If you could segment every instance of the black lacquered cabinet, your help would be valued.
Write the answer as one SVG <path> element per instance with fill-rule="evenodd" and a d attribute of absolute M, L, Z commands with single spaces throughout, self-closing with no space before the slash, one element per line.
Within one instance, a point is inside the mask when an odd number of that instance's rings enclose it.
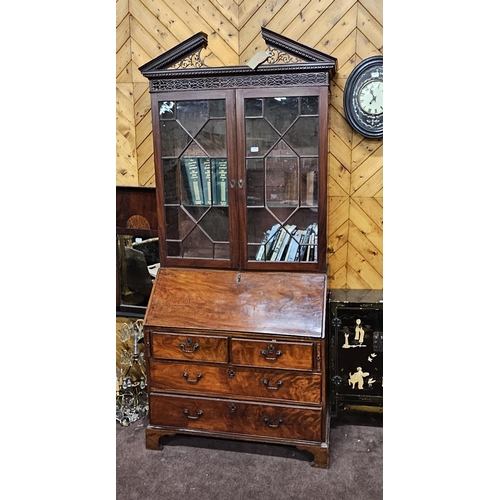
<path fill-rule="evenodd" d="M 330 377 L 331 405 L 333 413 L 340 410 L 382 411 L 383 403 L 383 308 L 382 291 L 376 290 L 331 290 L 329 296 L 330 358 Z"/>

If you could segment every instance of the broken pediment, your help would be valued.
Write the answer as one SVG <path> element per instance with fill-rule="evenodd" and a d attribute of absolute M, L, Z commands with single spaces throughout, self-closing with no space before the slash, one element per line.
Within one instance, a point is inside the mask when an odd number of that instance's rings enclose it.
<path fill-rule="evenodd" d="M 298 72 L 302 69 L 313 70 L 328 70 L 333 77 L 337 64 L 336 58 L 262 27 L 261 34 L 268 47 L 267 50 L 258 53 L 253 56 L 246 66 L 230 66 L 222 68 L 210 68 L 205 65 L 200 55 L 201 51 L 207 47 L 208 43 L 207 34 L 200 32 L 181 43 L 147 63 L 138 68 L 145 77 L 150 79 L 168 77 L 175 73 L 179 76 L 186 75 L 186 71 L 196 69 L 199 76 L 201 69 L 221 71 L 228 74 L 233 73 L 269 71 L 272 67 L 281 66 L 287 66 Z"/>

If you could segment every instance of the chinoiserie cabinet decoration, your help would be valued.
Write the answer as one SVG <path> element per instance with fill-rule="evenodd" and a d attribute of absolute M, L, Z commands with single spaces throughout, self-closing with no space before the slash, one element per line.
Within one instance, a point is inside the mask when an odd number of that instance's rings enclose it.
<path fill-rule="evenodd" d="M 383 295 L 381 290 L 331 290 L 329 298 L 329 306 L 331 333 L 330 358 L 331 396 L 331 407 L 334 413 L 344 410 L 382 412 L 383 404 Z"/>
<path fill-rule="evenodd" d="M 308 450 L 314 455 L 313 465 L 327 467 L 329 450 L 329 406 L 327 402 L 326 291 L 326 220 L 328 95 L 330 81 L 336 70 L 335 58 L 262 28 L 268 50 L 258 54 L 245 66 L 206 68 L 200 54 L 207 45 L 207 35 L 199 33 L 138 69 L 150 80 L 159 232 L 160 265 L 145 317 L 151 423 L 146 430 L 148 448 L 158 448 L 161 436 L 183 433 L 287 444 Z"/>

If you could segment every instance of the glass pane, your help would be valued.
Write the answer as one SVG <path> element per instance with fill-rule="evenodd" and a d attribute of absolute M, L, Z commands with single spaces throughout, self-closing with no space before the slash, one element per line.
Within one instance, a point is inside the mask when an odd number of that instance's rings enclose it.
<path fill-rule="evenodd" d="M 197 135 L 196 139 L 208 154 L 210 156 L 227 156 L 226 149 L 226 120 L 210 120 Z"/>
<path fill-rule="evenodd" d="M 179 257 L 181 254 L 180 246 L 180 242 L 176 241 L 168 240 L 168 238 L 166 241 L 167 245 L 167 256 L 170 257 Z"/>
<path fill-rule="evenodd" d="M 163 160 L 163 171 L 164 193 L 164 204 L 177 204 L 179 201 L 178 195 L 177 176 L 177 161 L 174 159 L 167 160 Z"/>
<path fill-rule="evenodd" d="M 203 258 L 213 258 L 213 244 L 198 226 L 196 226 L 191 233 L 189 233 L 182 243 L 182 257 Z"/>
<path fill-rule="evenodd" d="M 222 207 L 212 207 L 201 220 L 199 224 L 214 242 L 229 242 L 229 225 L 228 208 Z"/>
<path fill-rule="evenodd" d="M 264 156 L 280 137 L 276 131 L 270 126 L 268 122 L 263 119 L 245 119 L 246 129 L 246 157 L 260 156 Z"/>
<path fill-rule="evenodd" d="M 219 99 L 208 101 L 180 101 L 176 103 L 165 101 L 160 104 L 164 191 L 166 228 L 166 245 L 168 257 L 222 259 L 229 259 L 228 167 L 226 138 L 225 99 Z"/>
<path fill-rule="evenodd" d="M 278 221 L 268 210 L 261 208 L 247 208 L 247 252 L 249 260 L 286 261 L 317 261 L 317 218 L 318 214 L 316 209 L 300 209 L 293 211 L 280 210 L 278 214 Z"/>
<path fill-rule="evenodd" d="M 214 258 L 218 259 L 222 259 L 229 260 L 230 258 L 230 252 L 229 243 L 216 243 L 214 246 Z"/>
<path fill-rule="evenodd" d="M 317 158 L 303 158 L 301 161 L 301 205 L 312 206 L 318 206 L 318 162 Z"/>
<path fill-rule="evenodd" d="M 263 117 L 262 107 L 263 101 L 260 97 L 255 99 L 245 99 L 245 117 Z"/>
<path fill-rule="evenodd" d="M 276 97 L 274 98 L 266 98 L 264 104 L 264 116 L 279 132 L 283 134 L 298 116 L 298 97 Z"/>
<path fill-rule="evenodd" d="M 208 120 L 208 101 L 179 101 L 177 104 L 177 119 L 188 132 L 194 137 Z"/>
<path fill-rule="evenodd" d="M 175 206 L 177 207 L 165 207 L 166 226 L 167 226 L 168 239 L 175 240 L 182 240 L 194 227 L 195 223 L 181 207 Z"/>
<path fill-rule="evenodd" d="M 301 115 L 315 115 L 319 114 L 319 100 L 318 96 L 309 96 L 307 97 L 301 97 Z"/>
<path fill-rule="evenodd" d="M 278 157 L 270 156 L 265 160 L 266 182 L 266 202 L 269 207 L 280 205 L 291 205 L 298 206 L 298 173 L 299 159 L 296 157 Z"/>
<path fill-rule="evenodd" d="M 189 142 L 190 138 L 186 131 L 182 129 L 178 123 L 174 121 L 160 121 L 161 151 L 162 156 L 176 157 L 180 155 Z"/>
<path fill-rule="evenodd" d="M 209 107 L 210 117 L 213 118 L 225 118 L 226 114 L 226 111 L 225 100 L 221 99 L 217 100 L 210 100 L 209 103 Z"/>
<path fill-rule="evenodd" d="M 318 117 L 300 117 L 285 135 L 285 139 L 299 156 L 314 155 L 318 155 L 318 134 L 319 132 Z"/>
<path fill-rule="evenodd" d="M 247 177 L 246 181 L 247 191 L 247 205 L 251 206 L 260 205 L 264 205 L 264 164 L 263 159 L 253 159 L 249 158 L 246 163 L 246 171 Z"/>
<path fill-rule="evenodd" d="M 175 102 L 171 101 L 161 101 L 163 102 L 159 102 L 159 112 L 160 118 L 161 120 L 168 119 L 175 119 L 175 115 L 176 107 Z"/>

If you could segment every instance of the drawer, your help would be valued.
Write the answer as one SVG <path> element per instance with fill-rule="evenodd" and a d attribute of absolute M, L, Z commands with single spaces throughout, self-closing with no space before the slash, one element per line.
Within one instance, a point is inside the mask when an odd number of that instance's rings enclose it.
<path fill-rule="evenodd" d="M 322 409 L 318 408 L 291 406 L 276 404 L 257 403 L 196 397 L 151 394 L 149 402 L 150 406 L 150 424 L 174 429 L 213 432 L 222 432 L 241 435 L 312 441 L 320 441 L 322 437 Z"/>
<path fill-rule="evenodd" d="M 314 404 L 321 404 L 321 375 L 294 371 L 201 365 L 190 363 L 160 361 L 151 359 L 149 363 L 150 375 L 149 385 L 152 392 L 168 392 L 172 391 L 203 395 L 207 394 L 233 396 L 240 398 L 258 398 Z"/>
<path fill-rule="evenodd" d="M 263 366 L 278 368 L 283 368 L 313 371 L 313 363 L 314 343 L 283 342 L 242 339 L 234 338 L 231 343 L 231 360 L 233 364 L 262 367 Z"/>
<path fill-rule="evenodd" d="M 223 336 L 180 334 L 165 333 L 154 331 L 150 335 L 151 351 L 152 357 L 157 358 L 180 360 L 207 361 L 225 363 L 228 361 L 228 338 Z"/>

